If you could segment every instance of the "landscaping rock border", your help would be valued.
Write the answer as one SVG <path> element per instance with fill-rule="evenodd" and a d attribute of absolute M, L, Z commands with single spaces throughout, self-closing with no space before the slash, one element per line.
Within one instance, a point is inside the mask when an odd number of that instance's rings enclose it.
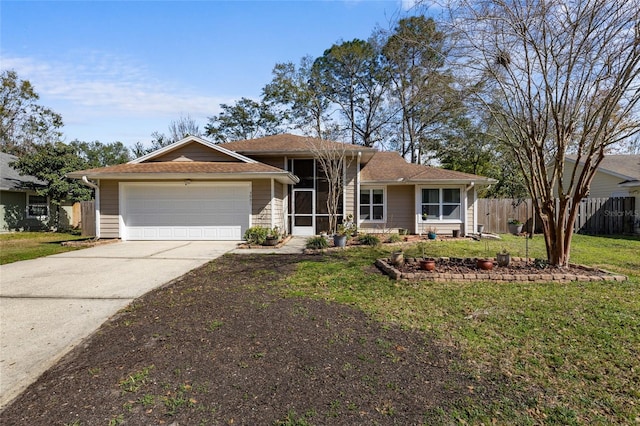
<path fill-rule="evenodd" d="M 415 281 L 448 282 L 452 281 L 459 282 L 469 282 L 488 281 L 500 283 L 513 282 L 571 282 L 578 281 L 582 282 L 597 281 L 627 281 L 626 276 L 609 272 L 604 270 L 583 265 L 571 264 L 572 267 L 591 274 L 560 273 L 542 270 L 535 274 L 524 274 L 502 273 L 498 270 L 484 271 L 479 270 L 475 273 L 445 273 L 436 271 L 404 272 L 394 266 L 389 258 L 376 259 L 375 265 L 384 273 L 394 280 Z M 436 258 L 436 261 L 448 261 L 449 257 Z M 513 262 L 526 259 L 512 258 Z M 407 259 L 414 262 L 419 259 Z M 593 275 L 594 271 L 601 275 Z"/>

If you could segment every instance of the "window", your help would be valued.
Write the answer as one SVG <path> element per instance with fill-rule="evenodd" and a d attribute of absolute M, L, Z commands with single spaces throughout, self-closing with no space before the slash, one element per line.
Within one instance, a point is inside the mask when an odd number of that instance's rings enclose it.
<path fill-rule="evenodd" d="M 28 194 L 27 197 L 27 218 L 43 218 L 48 216 L 48 206 L 47 197 L 43 196 Z"/>
<path fill-rule="evenodd" d="M 444 220 L 461 220 L 461 197 L 459 188 L 452 188 L 428 189 L 422 189 L 421 206 L 421 221 Z"/>
<path fill-rule="evenodd" d="M 384 190 L 380 188 L 376 189 L 360 189 L 360 220 L 365 221 L 384 221 Z"/>

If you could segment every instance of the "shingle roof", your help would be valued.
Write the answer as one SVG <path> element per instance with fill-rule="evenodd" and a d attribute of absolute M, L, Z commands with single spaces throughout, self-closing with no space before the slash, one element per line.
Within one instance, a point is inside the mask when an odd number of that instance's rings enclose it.
<path fill-rule="evenodd" d="M 615 155 L 605 155 L 605 156 L 599 166 L 599 171 L 613 175 L 620 178 L 624 181 L 636 181 L 640 180 L 640 155 L 622 154 Z M 575 163 L 577 156 L 572 154 L 566 156 L 566 159 Z"/>
<path fill-rule="evenodd" d="M 490 183 L 496 182 L 495 180 L 481 176 L 434 167 L 408 163 L 396 152 L 377 152 L 373 156 L 361 171 L 361 178 L 362 182 L 418 182 L 441 181 L 470 181 Z"/>
<path fill-rule="evenodd" d="M 156 173 L 177 174 L 196 174 L 200 173 L 204 174 L 239 173 L 287 173 L 283 170 L 266 164 L 260 163 L 224 162 L 150 162 L 134 164 L 129 163 L 99 168 L 78 171 L 67 174 L 71 177 L 80 177 L 84 175 L 98 178 L 112 175 L 129 174 L 133 175 L 138 174 Z"/>
<path fill-rule="evenodd" d="M 220 145 L 225 148 L 240 153 L 285 153 L 289 152 L 308 153 L 312 152 L 313 145 L 325 145 L 339 149 L 345 149 L 349 152 L 363 152 L 367 151 L 374 152 L 374 148 L 365 147 L 360 145 L 347 144 L 303 136 L 288 134 L 279 134 L 256 139 L 243 140 L 225 143 Z"/>
<path fill-rule="evenodd" d="M 10 164 L 18 160 L 18 157 L 10 154 L 0 153 L 0 190 L 23 191 L 34 186 L 45 186 L 46 182 L 40 180 L 33 176 L 27 175 L 22 175 L 15 169 Z"/>
<path fill-rule="evenodd" d="M 640 155 L 606 155 L 600 165 L 601 169 L 617 173 L 626 176 L 630 180 L 640 180 Z"/>

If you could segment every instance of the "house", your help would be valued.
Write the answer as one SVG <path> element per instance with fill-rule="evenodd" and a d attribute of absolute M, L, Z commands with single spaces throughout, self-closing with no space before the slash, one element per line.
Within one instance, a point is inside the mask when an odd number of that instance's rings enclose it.
<path fill-rule="evenodd" d="M 640 201 L 640 155 L 606 155 L 600 164 L 591 184 L 588 197 L 593 198 L 628 197 L 636 197 L 636 207 Z M 573 170 L 576 163 L 576 156 L 568 155 L 565 159 L 569 170 Z M 577 174 L 582 173 L 582 165 L 578 163 L 577 168 Z M 565 172 L 565 180 L 570 178 Z"/>
<path fill-rule="evenodd" d="M 252 226 L 277 227 L 293 235 L 308 236 L 328 230 L 329 217 L 326 206 L 328 184 L 314 153 L 320 147 L 340 150 L 346 158 L 343 174 L 344 185 L 340 205 L 340 220 L 352 215 L 360 230 L 368 232 L 384 232 L 404 228 L 413 233 L 426 232 L 428 227 L 436 227 L 441 234 L 455 229 L 469 234 L 476 227 L 475 204 L 477 186 L 493 184 L 494 180 L 479 176 L 406 163 L 397 153 L 379 152 L 372 148 L 286 134 L 216 145 L 202 138 L 191 136 L 125 164 L 69 173 L 69 177 L 80 179 L 96 189 L 96 207 L 97 235 L 101 238 L 119 238 L 126 240 L 241 240 L 246 229 Z"/>
<path fill-rule="evenodd" d="M 589 193 L 587 198 L 601 198 L 605 199 L 623 197 L 634 197 L 633 204 L 628 204 L 625 200 L 625 206 L 632 206 L 629 210 L 624 211 L 625 218 L 630 215 L 628 218 L 631 225 L 631 232 L 640 235 L 640 155 L 605 155 L 596 172 L 589 189 Z M 574 167 L 577 167 L 576 173 L 581 173 L 583 168 L 581 163 L 576 164 L 577 157 L 569 154 L 565 159 L 568 169 L 572 171 Z M 564 180 L 565 184 L 568 184 L 569 174 L 565 173 Z M 615 215 L 621 215 L 624 213 L 618 210 Z"/>
<path fill-rule="evenodd" d="M 35 189 L 40 186 L 47 184 L 32 176 L 22 176 L 11 164 L 19 159 L 15 155 L 0 153 L 0 231 L 8 231 L 24 229 L 46 229 L 49 213 L 49 203 L 46 197 L 37 195 Z"/>

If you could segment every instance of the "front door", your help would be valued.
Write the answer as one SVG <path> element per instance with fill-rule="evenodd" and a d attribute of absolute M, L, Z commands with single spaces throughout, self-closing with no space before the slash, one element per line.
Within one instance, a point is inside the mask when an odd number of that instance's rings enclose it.
<path fill-rule="evenodd" d="M 315 191 L 312 189 L 293 189 L 293 209 L 292 213 L 293 217 L 292 232 L 293 235 L 306 236 L 311 236 L 315 235 L 314 230 L 314 217 L 315 205 L 314 207 Z"/>

